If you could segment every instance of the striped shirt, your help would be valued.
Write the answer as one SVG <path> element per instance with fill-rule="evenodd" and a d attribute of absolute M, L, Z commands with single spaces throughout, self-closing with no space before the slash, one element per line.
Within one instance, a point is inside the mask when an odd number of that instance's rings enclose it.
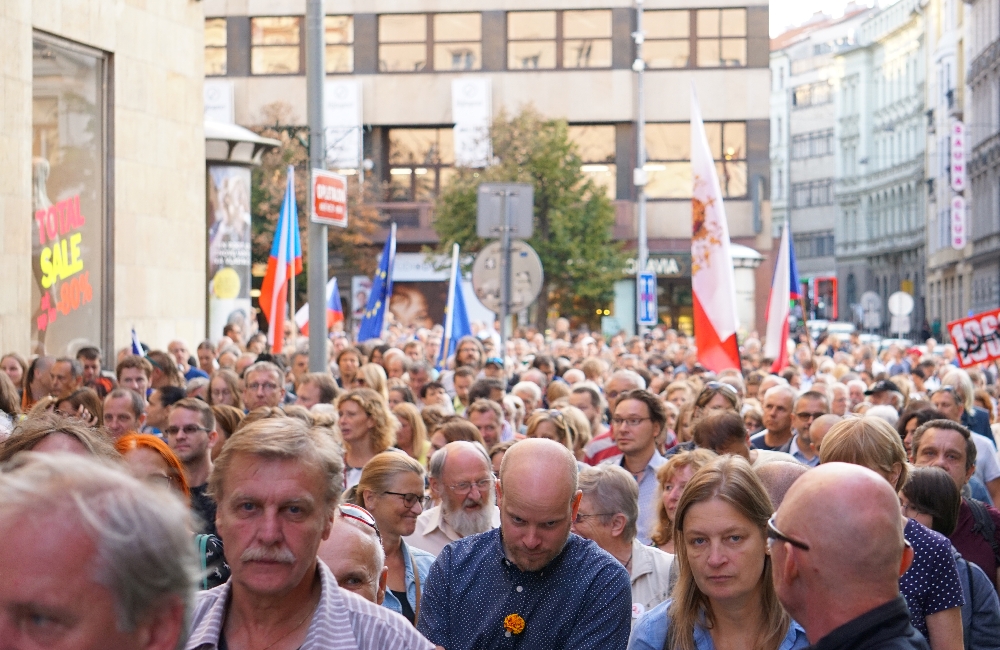
<path fill-rule="evenodd" d="M 322 561 L 318 561 L 318 571 L 321 583 L 321 595 L 304 641 L 299 650 L 432 650 L 432 644 L 416 631 L 406 619 L 386 608 L 378 606 L 352 593 L 340 589 L 331 571 Z M 184 650 L 218 650 L 230 595 L 230 581 L 211 590 L 200 592 L 192 617 L 191 631 Z"/>

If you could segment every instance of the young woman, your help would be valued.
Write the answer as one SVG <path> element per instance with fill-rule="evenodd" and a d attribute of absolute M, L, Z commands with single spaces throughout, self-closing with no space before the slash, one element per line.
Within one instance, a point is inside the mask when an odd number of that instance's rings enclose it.
<path fill-rule="evenodd" d="M 345 466 L 346 488 L 350 488 L 359 482 L 364 466 L 376 455 L 395 445 L 398 422 L 389 412 L 386 403 L 379 394 L 368 388 L 350 390 L 339 398 L 337 404 L 340 431 L 345 447 Z"/>

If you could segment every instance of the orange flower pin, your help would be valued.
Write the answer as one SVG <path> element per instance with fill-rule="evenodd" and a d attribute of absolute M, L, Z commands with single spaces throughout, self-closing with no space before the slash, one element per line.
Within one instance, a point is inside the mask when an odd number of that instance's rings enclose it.
<path fill-rule="evenodd" d="M 504 622 L 504 628 L 508 633 L 516 635 L 522 633 L 524 630 L 526 625 L 524 619 L 516 612 L 505 617 Z"/>

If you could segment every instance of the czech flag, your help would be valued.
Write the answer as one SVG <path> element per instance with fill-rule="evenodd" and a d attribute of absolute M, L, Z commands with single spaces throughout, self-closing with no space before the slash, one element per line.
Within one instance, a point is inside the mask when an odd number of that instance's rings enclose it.
<path fill-rule="evenodd" d="M 792 304 L 801 298 L 793 245 L 791 241 L 789 225 L 787 221 L 783 228 L 768 305 L 765 349 L 764 353 L 766 357 L 774 359 L 771 368 L 772 373 L 779 372 L 788 365 L 788 354 L 789 320 Z"/>
<path fill-rule="evenodd" d="M 438 369 L 442 368 L 445 362 L 454 351 L 457 341 L 463 337 L 471 335 L 472 331 L 464 301 L 459 260 L 459 245 L 455 242 L 453 249 L 452 269 L 445 315 L 444 329 L 437 364 Z"/>
<path fill-rule="evenodd" d="M 302 272 L 302 259 L 297 208 L 294 190 L 294 166 L 288 165 L 286 193 L 282 204 L 265 275 L 262 283 L 259 304 L 268 322 L 268 334 L 267 339 L 274 353 L 281 353 L 284 341 L 284 324 L 288 301 L 289 282 L 298 274 Z"/>
<path fill-rule="evenodd" d="M 329 280 L 326 286 L 327 308 L 327 326 L 328 332 L 336 323 L 344 321 L 344 315 L 336 277 Z M 296 312 L 295 319 L 298 330 L 302 335 L 307 336 L 309 332 L 308 326 L 309 318 L 308 301 Z"/>

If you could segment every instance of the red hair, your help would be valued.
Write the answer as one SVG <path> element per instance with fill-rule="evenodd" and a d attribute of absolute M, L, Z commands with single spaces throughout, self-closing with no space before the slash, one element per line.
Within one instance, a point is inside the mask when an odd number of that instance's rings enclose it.
<path fill-rule="evenodd" d="M 169 466 L 178 487 L 186 499 L 190 499 L 190 489 L 181 464 L 178 458 L 165 442 L 156 436 L 148 434 L 129 433 L 119 438 L 115 443 L 115 448 L 123 457 L 130 451 L 138 449 L 148 449 L 158 453 Z"/>

